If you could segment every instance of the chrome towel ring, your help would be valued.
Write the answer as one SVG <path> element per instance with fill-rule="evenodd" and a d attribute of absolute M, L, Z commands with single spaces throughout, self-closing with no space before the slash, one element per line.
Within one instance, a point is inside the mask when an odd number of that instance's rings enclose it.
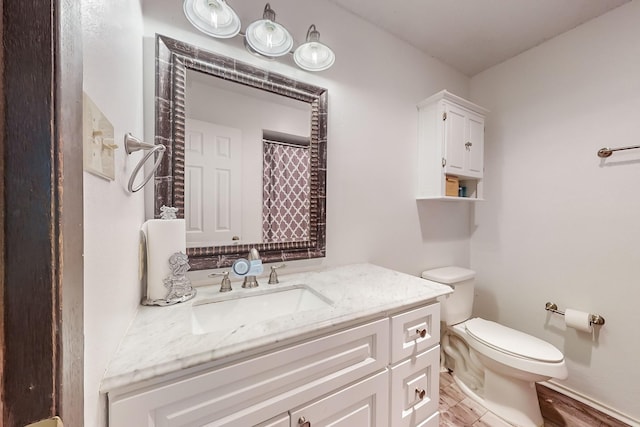
<path fill-rule="evenodd" d="M 129 133 L 124 136 L 125 148 L 128 155 L 140 150 L 149 150 L 135 167 L 128 182 L 128 190 L 133 193 L 138 191 L 143 188 L 146 183 L 151 179 L 161 163 L 164 153 L 166 149 L 164 145 L 155 145 L 143 142 Z M 145 176 L 141 184 L 134 186 L 134 181 L 140 170 L 149 158 L 156 153 L 158 154 L 153 167 L 149 174 Z"/>

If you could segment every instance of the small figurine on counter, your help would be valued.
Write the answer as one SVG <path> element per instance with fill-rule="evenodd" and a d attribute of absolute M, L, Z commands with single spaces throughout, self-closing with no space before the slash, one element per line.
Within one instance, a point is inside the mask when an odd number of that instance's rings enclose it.
<path fill-rule="evenodd" d="M 160 209 L 161 213 L 160 215 L 161 219 L 166 219 L 164 220 L 172 219 L 176 219 L 177 217 L 178 208 L 165 206 L 163 205 Z"/>
<path fill-rule="evenodd" d="M 166 300 L 173 300 L 177 299 L 184 301 L 190 299 L 196 295 L 196 290 L 191 286 L 191 282 L 186 275 L 186 273 L 190 268 L 187 255 L 181 252 L 175 252 L 169 259 L 171 274 L 164 279 L 164 285 L 168 290 Z"/>

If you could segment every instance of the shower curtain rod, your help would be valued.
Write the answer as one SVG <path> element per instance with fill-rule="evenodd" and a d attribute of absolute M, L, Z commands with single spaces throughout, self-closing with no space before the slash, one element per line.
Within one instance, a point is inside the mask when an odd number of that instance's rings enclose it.
<path fill-rule="evenodd" d="M 292 147 L 306 149 L 308 149 L 310 145 L 306 145 L 291 143 L 281 141 L 266 139 L 268 138 L 263 138 L 263 142 L 265 142 L 275 144 Z"/>

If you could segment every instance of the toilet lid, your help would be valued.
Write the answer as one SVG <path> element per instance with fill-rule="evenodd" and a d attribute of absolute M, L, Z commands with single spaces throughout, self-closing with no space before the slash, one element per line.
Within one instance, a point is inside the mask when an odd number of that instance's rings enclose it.
<path fill-rule="evenodd" d="M 521 357 L 546 362 L 561 362 L 564 358 L 563 354 L 555 347 L 547 342 L 522 332 L 507 327 L 494 322 L 485 320 L 480 318 L 474 318 L 465 322 L 465 327 L 468 334 L 485 344 L 499 351 Z"/>

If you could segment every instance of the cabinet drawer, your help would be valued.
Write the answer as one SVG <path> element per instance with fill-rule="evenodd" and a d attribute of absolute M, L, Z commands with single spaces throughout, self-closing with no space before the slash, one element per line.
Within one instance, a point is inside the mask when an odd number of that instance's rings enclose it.
<path fill-rule="evenodd" d="M 396 315 L 391 318 L 391 362 L 395 363 L 405 358 L 419 353 L 437 344 L 440 339 L 440 303 L 434 303 L 434 304 Z"/>
<path fill-rule="evenodd" d="M 274 416 L 384 368 L 388 365 L 389 326 L 388 319 L 383 319 L 292 346 L 195 376 L 154 386 L 143 390 L 122 395 L 109 393 L 109 427 L 152 426 L 225 426 L 254 425 Z"/>
<path fill-rule="evenodd" d="M 391 368 L 391 387 L 392 392 L 390 413 L 391 419 L 390 425 L 397 427 L 416 427 L 433 415 L 438 410 L 439 384 L 439 346 L 436 346 Z"/>
<path fill-rule="evenodd" d="M 284 413 L 265 422 L 256 425 L 255 427 L 290 427 L 290 417 L 288 413 Z"/>
<path fill-rule="evenodd" d="M 314 402 L 301 408 L 291 411 L 291 427 L 300 427 L 306 424 L 313 427 L 345 427 L 378 426 L 384 425 L 384 420 L 388 420 L 388 371 L 386 370 L 367 379 Z"/>
<path fill-rule="evenodd" d="M 421 423 L 416 425 L 416 427 L 439 427 L 439 412 L 437 412 L 430 417 L 426 420 Z"/>

